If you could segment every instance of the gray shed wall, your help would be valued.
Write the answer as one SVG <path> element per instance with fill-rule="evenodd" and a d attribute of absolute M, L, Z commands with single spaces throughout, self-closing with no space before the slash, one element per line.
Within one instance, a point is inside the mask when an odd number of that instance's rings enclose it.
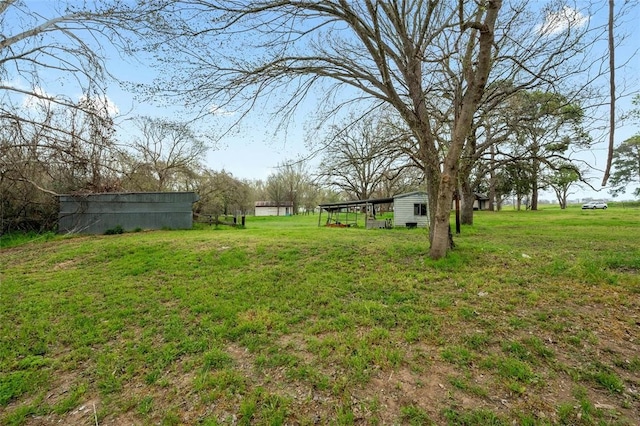
<path fill-rule="evenodd" d="M 428 198 L 426 193 L 422 192 L 416 192 L 414 193 L 402 194 L 394 197 L 394 226 L 406 226 L 406 223 L 417 223 L 418 227 L 429 227 L 428 204 Z M 418 203 L 423 203 L 427 204 L 427 216 L 418 216 L 414 215 L 414 204 Z"/>
<path fill-rule="evenodd" d="M 58 232 L 65 233 L 103 234 L 108 230 L 120 226 L 126 231 L 138 229 L 188 229 L 192 227 L 192 204 L 199 199 L 194 192 L 158 192 L 156 193 L 113 193 L 78 195 L 63 195 L 59 197 L 60 206 Z"/>

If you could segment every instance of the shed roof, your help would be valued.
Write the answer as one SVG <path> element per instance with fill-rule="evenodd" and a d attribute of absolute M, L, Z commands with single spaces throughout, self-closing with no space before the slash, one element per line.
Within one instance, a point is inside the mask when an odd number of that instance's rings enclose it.
<path fill-rule="evenodd" d="M 88 202 L 97 203 L 111 203 L 130 202 L 153 203 L 194 203 L 199 201 L 199 197 L 194 191 L 150 191 L 148 192 L 118 192 L 86 193 L 60 194 L 57 196 L 60 203 Z"/>
<path fill-rule="evenodd" d="M 414 191 L 410 192 L 396 195 L 394 198 L 394 199 L 399 198 L 403 198 L 412 196 L 416 195 L 425 196 L 427 195 L 427 193 L 423 191 Z"/>

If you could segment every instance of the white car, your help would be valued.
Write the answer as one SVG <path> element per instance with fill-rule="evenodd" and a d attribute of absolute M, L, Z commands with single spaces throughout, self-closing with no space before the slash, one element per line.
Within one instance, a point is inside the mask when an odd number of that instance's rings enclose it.
<path fill-rule="evenodd" d="M 582 209 L 607 209 L 607 203 L 603 201 L 592 201 L 582 205 Z"/>

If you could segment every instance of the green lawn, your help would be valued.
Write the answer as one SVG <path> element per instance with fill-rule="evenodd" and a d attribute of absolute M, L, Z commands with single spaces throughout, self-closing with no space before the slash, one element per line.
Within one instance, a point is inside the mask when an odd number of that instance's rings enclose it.
<path fill-rule="evenodd" d="M 454 252 L 442 261 L 429 260 L 426 230 L 373 230 L 317 227 L 318 216 L 247 218 L 247 229 L 200 227 L 194 230 L 127 233 L 119 235 L 66 237 L 49 235 L 31 241 L 6 239 L 0 257 L 0 423 L 9 425 L 70 424 L 160 424 L 164 425 L 281 424 L 622 425 L 640 424 L 640 209 L 613 205 L 606 211 L 581 211 L 578 205 L 563 211 L 553 207 L 535 212 L 477 212 L 474 227 L 463 227 Z"/>

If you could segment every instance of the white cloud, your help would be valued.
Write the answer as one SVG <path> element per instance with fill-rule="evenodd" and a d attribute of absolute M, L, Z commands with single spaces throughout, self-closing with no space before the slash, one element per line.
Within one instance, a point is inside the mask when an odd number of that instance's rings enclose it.
<path fill-rule="evenodd" d="M 4 88 L 12 88 L 22 90 L 24 90 L 26 86 L 24 85 L 22 80 L 18 79 L 12 79 L 10 80 L 1 80 L 0 83 Z"/>
<path fill-rule="evenodd" d="M 568 6 L 564 6 L 560 11 L 550 12 L 546 14 L 545 22 L 537 27 L 537 31 L 541 34 L 546 35 L 553 35 L 561 33 L 570 28 L 580 27 L 588 23 L 590 18 L 579 11 Z"/>
<path fill-rule="evenodd" d="M 28 91 L 18 85 L 11 86 L 18 88 L 23 92 L 22 107 L 27 110 L 36 111 L 46 110 L 59 103 L 56 99 L 55 95 L 49 93 L 41 87 L 36 87 Z M 78 99 L 77 103 L 90 103 L 96 111 L 107 113 L 111 118 L 119 113 L 119 109 L 116 104 L 107 97 L 101 98 L 93 98 L 88 102 L 86 96 L 82 95 Z"/>
<path fill-rule="evenodd" d="M 51 105 L 51 103 L 54 98 L 54 96 L 46 92 L 43 88 L 39 87 L 35 87 L 31 92 L 31 93 L 24 96 L 22 103 L 23 108 L 30 110 L 34 110 L 43 108 L 48 109 Z"/>
<path fill-rule="evenodd" d="M 86 95 L 82 95 L 79 99 L 79 103 L 87 103 L 91 104 L 96 111 L 101 112 L 106 112 L 109 117 L 113 117 L 119 114 L 119 110 L 118 106 L 105 95 L 104 97 L 94 98 L 89 99 Z"/>
<path fill-rule="evenodd" d="M 213 104 L 209 109 L 210 113 L 214 115 L 229 117 L 227 116 L 232 116 L 236 113 L 229 111 L 219 105 Z"/>

